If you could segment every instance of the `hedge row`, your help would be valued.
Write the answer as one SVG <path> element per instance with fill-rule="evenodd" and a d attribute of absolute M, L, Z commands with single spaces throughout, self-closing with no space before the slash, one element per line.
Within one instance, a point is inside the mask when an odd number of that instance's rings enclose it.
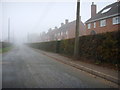
<path fill-rule="evenodd" d="M 101 34 L 85 36 L 80 37 L 79 40 L 79 56 L 82 57 L 90 58 L 94 60 L 96 60 L 102 62 L 109 62 L 115 64 L 120 64 L 120 54 L 119 56 L 120 50 L 120 31 L 116 31 L 118 32 L 112 32 Z M 74 39 L 70 39 L 58 41 L 43 42 L 39 43 L 33 43 L 29 44 L 31 47 L 41 49 L 46 51 L 55 52 L 67 55 L 73 55 L 74 49 L 74 43 L 75 39 L 73 38 Z"/>
<path fill-rule="evenodd" d="M 0 48 L 2 48 L 2 42 L 0 42 Z"/>
<path fill-rule="evenodd" d="M 8 42 L 1 42 L 2 44 L 2 48 L 5 48 L 11 46 L 12 44 Z"/>

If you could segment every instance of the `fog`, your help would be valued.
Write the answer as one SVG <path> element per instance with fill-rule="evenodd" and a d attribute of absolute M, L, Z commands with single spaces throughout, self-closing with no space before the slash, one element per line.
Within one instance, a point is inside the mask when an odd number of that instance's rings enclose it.
<path fill-rule="evenodd" d="M 55 26 L 59 28 L 61 23 L 65 23 L 65 19 L 68 19 L 69 21 L 70 22 L 75 20 L 76 18 L 76 1 L 65 2 L 60 0 L 58 0 L 58 2 L 46 0 L 42 1 L 36 0 L 17 0 L 19 1 L 13 0 L 2 0 L 0 3 L 0 40 L 5 41 L 9 40 L 8 39 L 8 28 L 10 29 L 10 40 L 12 42 L 20 43 L 24 43 L 28 42 L 28 36 L 31 35 L 32 35 L 34 39 L 34 36 L 38 35 L 38 36 L 43 32 L 47 32 L 49 28 L 55 29 L 54 28 Z M 103 1 L 105 0 L 99 0 L 102 2 L 98 2 L 98 0 L 91 0 L 88 2 L 85 0 L 81 0 L 81 12 L 80 12 L 82 20 L 84 23 L 88 18 L 89 20 L 91 12 L 90 14 L 91 5 L 92 1 L 95 1 L 95 3 L 97 6 L 97 11 L 101 10 L 103 7 L 112 3 L 116 1 L 114 0 L 106 0 L 106 2 Z M 8 23 L 8 21 L 10 18 L 10 23 Z M 8 26 L 10 25 L 10 28 Z"/>

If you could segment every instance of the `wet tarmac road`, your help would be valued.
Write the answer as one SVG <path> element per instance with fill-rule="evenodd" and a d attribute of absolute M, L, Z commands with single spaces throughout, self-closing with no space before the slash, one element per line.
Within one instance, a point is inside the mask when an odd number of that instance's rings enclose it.
<path fill-rule="evenodd" d="M 15 46 L 12 50 L 2 55 L 3 56 L 2 61 L 2 87 L 5 88 L 109 88 L 114 86 L 101 78 L 96 78 L 93 76 L 88 74 L 68 65 L 61 63 L 38 52 L 26 46 Z"/>

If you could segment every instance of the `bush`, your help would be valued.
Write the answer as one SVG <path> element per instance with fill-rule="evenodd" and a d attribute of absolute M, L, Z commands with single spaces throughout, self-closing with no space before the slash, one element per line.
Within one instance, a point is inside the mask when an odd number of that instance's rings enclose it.
<path fill-rule="evenodd" d="M 11 46 L 12 44 L 8 42 L 2 42 L 2 48 L 5 48 Z"/>
<path fill-rule="evenodd" d="M 101 34 L 85 36 L 80 37 L 79 40 L 79 56 L 83 57 L 90 58 L 98 62 L 107 62 L 115 64 L 120 64 L 120 55 L 117 53 L 120 53 L 120 39 L 119 34 L 120 36 L 120 31 L 116 31 L 118 32 L 112 32 Z M 68 55 L 73 55 L 74 49 L 74 43 L 75 39 L 73 38 L 74 39 L 69 39 L 58 41 L 45 42 L 39 43 L 32 43 L 29 45 L 35 48 L 37 48 L 48 51 L 55 52 Z"/>

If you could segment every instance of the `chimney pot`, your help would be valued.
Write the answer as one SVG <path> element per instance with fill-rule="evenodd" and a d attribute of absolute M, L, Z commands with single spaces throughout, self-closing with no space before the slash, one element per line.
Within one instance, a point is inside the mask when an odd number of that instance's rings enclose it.
<path fill-rule="evenodd" d="M 56 25 L 55 28 L 56 29 L 57 29 Z"/>

